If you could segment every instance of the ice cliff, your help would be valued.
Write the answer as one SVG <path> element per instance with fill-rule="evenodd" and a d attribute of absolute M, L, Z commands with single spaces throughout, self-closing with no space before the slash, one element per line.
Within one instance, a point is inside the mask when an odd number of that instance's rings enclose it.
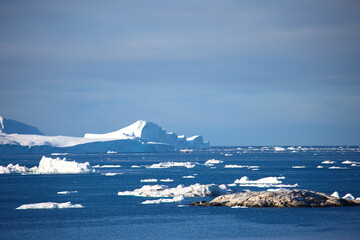
<path fill-rule="evenodd" d="M 184 135 L 179 136 L 175 133 L 171 132 L 166 132 L 166 130 L 162 128 L 155 123 L 142 120 L 140 120 L 126 127 L 116 131 L 103 134 L 94 134 L 88 133 L 84 135 L 84 138 L 101 139 L 139 139 L 148 142 L 156 142 L 165 143 L 173 146 L 178 149 L 197 148 L 209 148 L 209 142 L 204 142 L 202 136 L 198 135 L 191 137 L 186 138 Z"/>

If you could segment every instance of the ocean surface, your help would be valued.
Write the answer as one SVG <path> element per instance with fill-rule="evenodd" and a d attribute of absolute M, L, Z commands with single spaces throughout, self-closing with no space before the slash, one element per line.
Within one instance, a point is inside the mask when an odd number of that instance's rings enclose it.
<path fill-rule="evenodd" d="M 229 184 L 246 175 L 251 181 L 266 177 L 285 177 L 283 184 L 298 184 L 298 188 L 323 192 L 329 194 L 338 191 L 340 196 L 350 193 L 356 197 L 360 197 L 360 164 L 343 164 L 344 161 L 360 162 L 360 146 L 305 147 L 299 148 L 276 151 L 271 147 L 216 147 L 206 150 L 196 150 L 189 153 L 148 153 L 73 155 L 59 156 L 79 162 L 88 162 L 92 165 L 121 165 L 121 168 L 96 168 L 97 173 L 83 174 L 60 174 L 36 175 L 4 174 L 0 175 L 0 239 L 182 239 L 360 239 L 360 207 L 320 208 L 263 208 L 189 207 L 189 203 L 200 200 L 210 200 L 214 197 L 205 197 L 185 198 L 181 203 L 140 204 L 153 198 L 129 196 L 118 196 L 117 192 L 137 189 L 145 185 L 161 184 L 175 187 L 180 184 L 187 186 L 195 183 L 206 184 Z M 82 204 L 85 208 L 69 209 L 56 209 L 16 210 L 20 205 L 32 203 L 48 202 L 50 201 L 60 203 L 70 201 L 74 204 Z M 37 166 L 42 155 L 10 155 L 0 157 L 0 165 L 4 166 L 10 163 L 23 165 L 29 167 Z M 177 167 L 155 169 L 144 166 L 167 161 L 200 163 L 193 168 Z M 173 182 L 146 183 L 139 180 L 150 178 L 155 179 L 173 178 Z M 201 164 L 210 159 L 217 159 L 225 162 L 210 167 Z M 259 166 L 255 168 L 224 168 L 225 165 L 236 165 Z M 241 187 L 245 189 L 258 191 L 269 189 L 256 187 Z M 79 191 L 73 194 L 59 195 L 58 191 Z M 102 175 L 109 172 L 122 174 L 111 176 Z M 181 178 L 192 174 L 196 178 Z M 131 168 L 132 164 L 142 166 L 138 168 Z M 323 161 L 334 161 L 330 164 L 324 164 Z"/>

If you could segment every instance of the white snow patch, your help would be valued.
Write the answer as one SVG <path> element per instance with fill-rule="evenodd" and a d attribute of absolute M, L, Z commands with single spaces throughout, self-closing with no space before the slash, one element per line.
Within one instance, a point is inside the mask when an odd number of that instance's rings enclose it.
<path fill-rule="evenodd" d="M 333 192 L 330 196 L 337 198 L 339 198 L 339 194 L 336 190 L 335 192 Z"/>
<path fill-rule="evenodd" d="M 15 209 L 21 210 L 28 209 L 54 209 L 71 208 L 82 208 L 84 207 L 80 204 L 73 204 L 70 202 L 59 203 L 51 202 L 43 202 L 43 203 L 25 204 Z"/>
<path fill-rule="evenodd" d="M 348 193 L 346 195 L 341 198 L 345 199 L 350 200 L 355 200 L 355 198 L 352 194 Z"/>

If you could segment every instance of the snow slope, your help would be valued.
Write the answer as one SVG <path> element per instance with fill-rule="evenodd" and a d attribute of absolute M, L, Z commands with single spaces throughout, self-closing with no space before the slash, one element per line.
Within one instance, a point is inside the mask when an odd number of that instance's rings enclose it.
<path fill-rule="evenodd" d="M 159 142 L 169 144 L 173 146 L 178 149 L 193 148 L 209 148 L 209 142 L 204 142 L 202 136 L 199 135 L 188 138 L 184 136 L 179 136 L 175 133 L 171 132 L 165 132 L 167 131 L 154 123 L 140 120 L 126 127 L 116 131 L 103 134 L 94 134 L 88 133 L 84 135 L 84 138 L 103 139 L 110 139 L 108 138 L 117 139 L 142 139 L 146 141 L 155 142 Z"/>
<path fill-rule="evenodd" d="M 10 119 L 5 118 L 1 116 L 0 117 L 0 133 L 13 134 L 29 134 L 44 135 L 43 133 L 39 131 L 39 129 L 33 126 L 20 122 Z"/>

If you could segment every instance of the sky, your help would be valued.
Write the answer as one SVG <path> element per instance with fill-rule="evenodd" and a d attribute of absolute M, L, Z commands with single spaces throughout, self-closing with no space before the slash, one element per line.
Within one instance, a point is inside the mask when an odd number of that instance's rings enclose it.
<path fill-rule="evenodd" d="M 360 145 L 360 13 L 360 2 L 344 0 L 294 1 L 207 0 L 191 1 L 114 1 L 58 1 L 46 0 L 21 1 L 0 1 L 0 115 L 36 126 L 47 135 L 82 136 L 86 133 L 103 133 L 117 130 L 140 119 L 155 122 L 169 131 L 189 136 L 200 134 L 213 145 Z"/>

